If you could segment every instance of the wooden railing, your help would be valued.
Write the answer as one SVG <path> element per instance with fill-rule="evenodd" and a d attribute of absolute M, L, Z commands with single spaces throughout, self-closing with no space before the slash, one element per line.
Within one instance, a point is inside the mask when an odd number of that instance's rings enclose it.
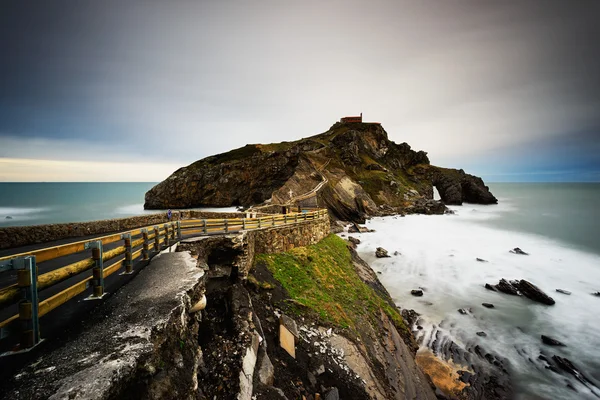
<path fill-rule="evenodd" d="M 183 235 L 217 235 L 294 224 L 324 218 L 328 211 L 323 209 L 308 212 L 279 215 L 262 216 L 258 218 L 181 220 L 160 225 L 154 225 L 100 237 L 8 256 L 0 258 L 0 273 L 16 272 L 16 282 L 0 289 L 0 310 L 18 303 L 18 313 L 0 322 L 1 338 L 5 337 L 9 327 L 17 321 L 21 322 L 20 349 L 28 349 L 40 342 L 39 318 L 92 287 L 92 293 L 85 300 L 100 300 L 105 296 L 104 279 L 123 268 L 122 276 L 133 273 L 133 266 L 135 259 L 148 260 L 151 255 L 171 246 L 181 239 Z M 40 302 L 39 293 L 77 276 L 92 269 L 92 274 Z M 78 259 L 38 275 L 38 265 L 53 260 L 71 256 Z"/>

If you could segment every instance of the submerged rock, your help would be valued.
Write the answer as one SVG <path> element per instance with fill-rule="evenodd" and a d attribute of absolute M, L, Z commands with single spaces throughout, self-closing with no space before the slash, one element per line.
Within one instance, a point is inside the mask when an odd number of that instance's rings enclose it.
<path fill-rule="evenodd" d="M 484 259 L 480 258 L 476 258 L 476 261 L 484 263 L 487 263 L 488 261 Z"/>
<path fill-rule="evenodd" d="M 497 291 L 495 287 L 487 283 L 486 283 L 484 287 L 489 290 L 493 291 Z"/>
<path fill-rule="evenodd" d="M 481 331 L 480 332 L 476 332 L 477 335 L 481 337 L 487 337 L 487 334 L 485 332 Z"/>
<path fill-rule="evenodd" d="M 482 303 L 482 307 L 483 306 L 487 308 L 494 308 L 494 305 L 491 303 Z"/>
<path fill-rule="evenodd" d="M 518 283 L 518 288 L 523 295 L 537 302 L 548 305 L 554 305 L 555 303 L 554 299 L 549 296 L 536 286 L 533 284 L 525 280 L 520 280 Z"/>
<path fill-rule="evenodd" d="M 462 308 L 457 310 L 459 311 L 458 312 L 463 315 L 469 314 L 468 313 L 468 311 L 466 309 Z"/>
<path fill-rule="evenodd" d="M 13 217 L 11 216 L 6 216 L 5 220 L 6 219 L 13 219 Z"/>
<path fill-rule="evenodd" d="M 566 345 L 559 341 L 550 337 L 545 335 L 541 335 L 542 342 L 545 344 L 552 346 L 566 346 Z"/>
<path fill-rule="evenodd" d="M 555 289 L 557 293 L 558 292 L 566 295 L 571 295 L 571 292 L 563 289 Z"/>
<path fill-rule="evenodd" d="M 388 253 L 388 251 L 381 247 L 378 247 L 375 254 L 377 258 L 383 258 L 390 257 L 390 255 Z"/>
<path fill-rule="evenodd" d="M 411 290 L 411 294 L 418 297 L 423 296 L 423 290 L 419 289 L 413 289 L 415 290 Z"/>
<path fill-rule="evenodd" d="M 600 297 L 600 292 L 591 293 L 593 294 L 591 295 L 595 296 Z"/>
<path fill-rule="evenodd" d="M 555 355 L 551 359 L 563 370 L 574 376 L 577 380 L 584 384 L 587 387 L 594 386 L 589 380 L 578 368 L 574 366 L 572 362 L 566 358 Z"/>
<path fill-rule="evenodd" d="M 510 253 L 522 255 L 529 255 L 529 253 L 527 253 L 522 250 L 518 247 L 515 248 L 509 251 Z"/>

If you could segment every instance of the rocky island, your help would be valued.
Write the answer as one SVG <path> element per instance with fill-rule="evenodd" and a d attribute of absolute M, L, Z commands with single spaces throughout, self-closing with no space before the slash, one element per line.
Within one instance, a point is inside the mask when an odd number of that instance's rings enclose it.
<path fill-rule="evenodd" d="M 243 272 L 235 268 L 218 273 L 227 264 L 235 264 L 235 256 L 223 256 L 214 268 L 222 279 L 206 282 L 208 305 L 199 328 L 200 348 L 209 343 L 198 374 L 198 392 L 203 399 L 238 393 L 238 398 L 279 399 L 291 398 L 314 399 L 362 398 L 383 399 L 485 398 L 490 399 L 512 398 L 504 360 L 485 353 L 481 348 L 464 350 L 453 343 L 447 343 L 434 354 L 416 352 L 422 341 L 416 312 L 397 307 L 375 273 L 355 252 L 356 239 L 345 241 L 331 234 L 311 246 L 267 254 L 256 253 L 251 267 Z M 414 151 L 407 143 L 395 144 L 380 124 L 342 120 L 323 133 L 296 141 L 273 144 L 254 144 L 203 159 L 180 169 L 145 194 L 145 209 L 237 206 L 252 211 L 275 213 L 315 207 L 328 209 L 332 227 L 347 224 L 357 232 L 369 231 L 358 225 L 370 217 L 413 213 L 442 214 L 448 212 L 446 205 L 459 205 L 463 203 L 494 204 L 498 202 L 482 180 L 461 170 L 432 166 L 425 151 Z M 247 346 L 255 348 L 255 355 L 250 357 L 257 367 L 247 365 L 242 356 Z M 205 251 L 184 243 L 182 250 L 187 250 L 200 261 Z M 383 248 L 376 257 L 391 257 Z M 434 200 L 434 187 L 440 193 L 441 201 Z"/>
<path fill-rule="evenodd" d="M 297 141 L 272 144 L 250 144 L 229 152 L 205 158 L 180 169 L 146 193 L 144 208 L 151 209 L 211 207 L 274 205 L 328 207 L 332 218 L 345 221 L 363 222 L 366 217 L 373 216 L 409 213 L 441 214 L 446 211 L 445 205 L 458 205 L 464 203 L 493 204 L 498 202 L 480 178 L 466 173 L 462 170 L 443 168 L 431 165 L 426 152 L 412 150 L 407 143 L 396 144 L 388 138 L 387 132 L 379 123 L 337 122 L 326 132 Z M 433 200 L 433 187 L 438 190 L 443 204 Z"/>

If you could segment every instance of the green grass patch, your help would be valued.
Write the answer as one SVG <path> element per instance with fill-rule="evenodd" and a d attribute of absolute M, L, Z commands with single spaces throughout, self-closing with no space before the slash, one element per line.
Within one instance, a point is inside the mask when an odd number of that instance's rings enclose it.
<path fill-rule="evenodd" d="M 315 245 L 293 249 L 289 252 L 276 254 L 260 254 L 255 257 L 255 263 L 264 263 L 273 275 L 287 291 L 293 300 L 286 311 L 301 315 L 303 307 L 309 309 L 325 324 L 332 324 L 359 334 L 359 327 L 363 324 L 376 323 L 381 309 L 390 317 L 399 330 L 409 332 L 397 309 L 391 305 L 360 279 L 353 264 L 350 252 L 345 241 L 335 235 L 330 235 Z"/>

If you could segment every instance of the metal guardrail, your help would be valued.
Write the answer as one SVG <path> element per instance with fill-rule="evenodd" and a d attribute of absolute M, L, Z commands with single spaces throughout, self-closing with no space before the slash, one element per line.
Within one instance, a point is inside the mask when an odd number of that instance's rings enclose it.
<path fill-rule="evenodd" d="M 0 322 L 0 337 L 4 338 L 9 326 L 20 321 L 20 348 L 15 352 L 28 351 L 42 341 L 38 319 L 91 287 L 93 292 L 84 300 L 101 300 L 105 295 L 104 279 L 123 268 L 121 275 L 132 274 L 134 259 L 149 260 L 152 252 L 157 253 L 180 240 L 184 234 L 214 235 L 261 229 L 320 219 L 327 215 L 327 210 L 322 209 L 314 211 L 290 214 L 264 216 L 256 218 L 222 219 L 204 219 L 184 220 L 139 228 L 119 233 L 13 255 L 0 258 L 0 273 L 15 270 L 17 283 L 0 288 L 0 309 L 18 303 L 18 313 Z M 38 264 L 90 250 L 91 256 L 38 275 Z M 38 293 L 92 269 L 92 274 L 67 288 L 41 301 Z M 104 251 L 104 246 L 123 240 L 123 245 Z M 124 258 L 112 263 L 107 262 L 124 254 Z"/>

